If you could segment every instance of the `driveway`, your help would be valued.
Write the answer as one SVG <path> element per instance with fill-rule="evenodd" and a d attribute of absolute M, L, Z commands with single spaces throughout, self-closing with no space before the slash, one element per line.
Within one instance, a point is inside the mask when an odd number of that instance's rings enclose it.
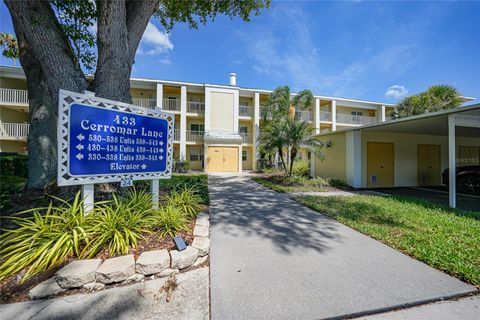
<path fill-rule="evenodd" d="M 211 319 L 314 319 L 358 315 L 386 309 L 460 295 L 473 291 L 475 288 L 430 267 L 293 201 L 287 195 L 268 190 L 244 176 L 209 176 L 211 228 Z"/>
<path fill-rule="evenodd" d="M 427 200 L 448 206 L 449 204 L 449 194 L 441 188 L 431 188 L 409 187 L 397 187 L 395 188 L 388 188 L 370 189 L 372 190 L 392 195 L 412 197 Z M 480 196 L 466 195 L 457 194 L 457 207 L 461 209 L 468 210 L 473 210 L 480 211 Z"/>

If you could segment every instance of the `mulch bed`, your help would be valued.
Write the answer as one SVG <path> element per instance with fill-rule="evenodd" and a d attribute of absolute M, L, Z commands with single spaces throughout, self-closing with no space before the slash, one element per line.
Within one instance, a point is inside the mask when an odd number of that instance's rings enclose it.
<path fill-rule="evenodd" d="M 22 284 L 20 283 L 21 277 L 25 274 L 25 270 L 0 282 L 0 303 L 11 303 L 30 300 L 28 294 L 30 290 L 38 284 L 50 278 L 61 268 L 75 259 L 71 258 L 59 267 L 48 271 L 42 272 L 30 278 Z M 168 236 L 162 238 L 158 236 L 158 233 L 145 234 L 145 240 L 140 240 L 136 249 L 131 247 L 128 254 L 134 254 L 135 260 L 140 256 L 142 252 L 163 249 L 171 250 L 175 249 L 172 237 Z M 189 231 L 184 231 L 180 234 L 185 240 L 188 245 L 192 243 L 193 239 L 193 231 L 195 223 L 195 218 L 189 224 Z M 89 292 L 85 289 L 79 288 L 80 289 L 68 290 L 58 295 L 59 296 L 69 295 Z M 99 258 L 103 260 L 113 257 L 109 253 L 106 247 L 93 258 Z M 185 270 L 191 270 L 208 265 L 209 259 L 199 266 Z M 125 284 L 108 285 L 108 287 L 117 287 Z M 114 256 L 121 256 L 120 253 Z"/>

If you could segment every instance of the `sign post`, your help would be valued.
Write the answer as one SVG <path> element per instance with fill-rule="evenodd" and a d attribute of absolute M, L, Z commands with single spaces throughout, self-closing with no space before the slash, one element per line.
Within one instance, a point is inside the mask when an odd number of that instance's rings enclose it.
<path fill-rule="evenodd" d="M 123 187 L 132 186 L 134 180 L 152 180 L 151 186 L 153 206 L 158 208 L 158 199 L 159 179 L 171 178 L 172 167 L 174 118 L 171 114 L 152 109 L 146 109 L 115 101 L 95 97 L 88 94 L 82 94 L 60 90 L 59 101 L 58 152 L 58 185 L 82 185 L 82 190 L 85 203 L 85 213 L 93 209 L 94 183 L 111 182 L 120 182 Z"/>

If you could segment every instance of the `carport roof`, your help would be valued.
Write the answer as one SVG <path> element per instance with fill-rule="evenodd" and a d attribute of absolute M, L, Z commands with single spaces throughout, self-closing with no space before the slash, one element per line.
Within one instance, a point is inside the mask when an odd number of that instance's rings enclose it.
<path fill-rule="evenodd" d="M 457 125 L 456 130 L 456 137 L 476 137 L 480 138 L 480 104 L 476 104 L 474 105 L 466 106 L 415 116 L 369 125 L 359 127 L 351 128 L 320 134 L 317 136 L 326 136 L 351 131 L 364 131 L 387 132 L 418 134 L 448 136 L 448 116 L 451 114 L 457 114 L 460 116 L 477 121 L 479 125 L 477 128 L 469 127 L 464 127 Z"/>

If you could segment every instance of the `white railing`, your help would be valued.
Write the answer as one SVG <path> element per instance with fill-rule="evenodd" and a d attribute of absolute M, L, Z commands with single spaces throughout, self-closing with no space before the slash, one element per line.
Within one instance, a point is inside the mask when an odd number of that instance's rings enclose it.
<path fill-rule="evenodd" d="M 3 123 L 1 124 L 0 125 L 0 136 L 3 138 L 26 139 L 28 137 L 29 129 L 29 124 L 11 123 Z"/>
<path fill-rule="evenodd" d="M 332 119 L 331 112 L 327 111 L 320 111 L 320 121 L 332 121 Z"/>
<path fill-rule="evenodd" d="M 29 101 L 28 100 L 28 91 L 26 90 L 10 89 L 4 88 L 0 88 L 0 103 L 18 105 L 28 105 Z"/>
<path fill-rule="evenodd" d="M 238 134 L 242 137 L 243 141 L 243 143 L 251 143 L 249 144 L 253 143 L 253 133 L 245 133 L 242 132 Z"/>
<path fill-rule="evenodd" d="M 361 116 L 346 114 L 338 113 L 336 117 L 337 123 L 352 124 L 372 124 L 377 122 L 377 118 L 375 117 Z"/>
<path fill-rule="evenodd" d="M 191 142 L 202 143 L 204 139 L 204 131 L 197 131 L 187 130 L 186 133 L 186 140 L 187 142 Z"/>
<path fill-rule="evenodd" d="M 248 117 L 252 117 L 253 115 L 253 107 L 244 105 L 239 105 L 239 116 Z"/>
<path fill-rule="evenodd" d="M 187 112 L 194 113 L 202 113 L 202 115 L 205 111 L 205 103 L 203 102 L 201 102 L 187 101 Z"/>
<path fill-rule="evenodd" d="M 137 98 L 132 98 L 132 101 L 134 105 L 139 106 L 146 108 L 149 108 L 154 109 L 156 106 L 156 99 Z"/>
<path fill-rule="evenodd" d="M 181 104 L 180 99 L 172 99 L 164 98 L 163 101 L 162 108 L 163 110 L 172 111 L 180 111 L 181 109 Z"/>
<path fill-rule="evenodd" d="M 312 121 L 312 114 L 310 111 L 302 110 L 296 110 L 295 114 L 295 118 L 300 121 Z"/>
<path fill-rule="evenodd" d="M 180 141 L 180 129 L 174 129 L 174 141 Z"/>

